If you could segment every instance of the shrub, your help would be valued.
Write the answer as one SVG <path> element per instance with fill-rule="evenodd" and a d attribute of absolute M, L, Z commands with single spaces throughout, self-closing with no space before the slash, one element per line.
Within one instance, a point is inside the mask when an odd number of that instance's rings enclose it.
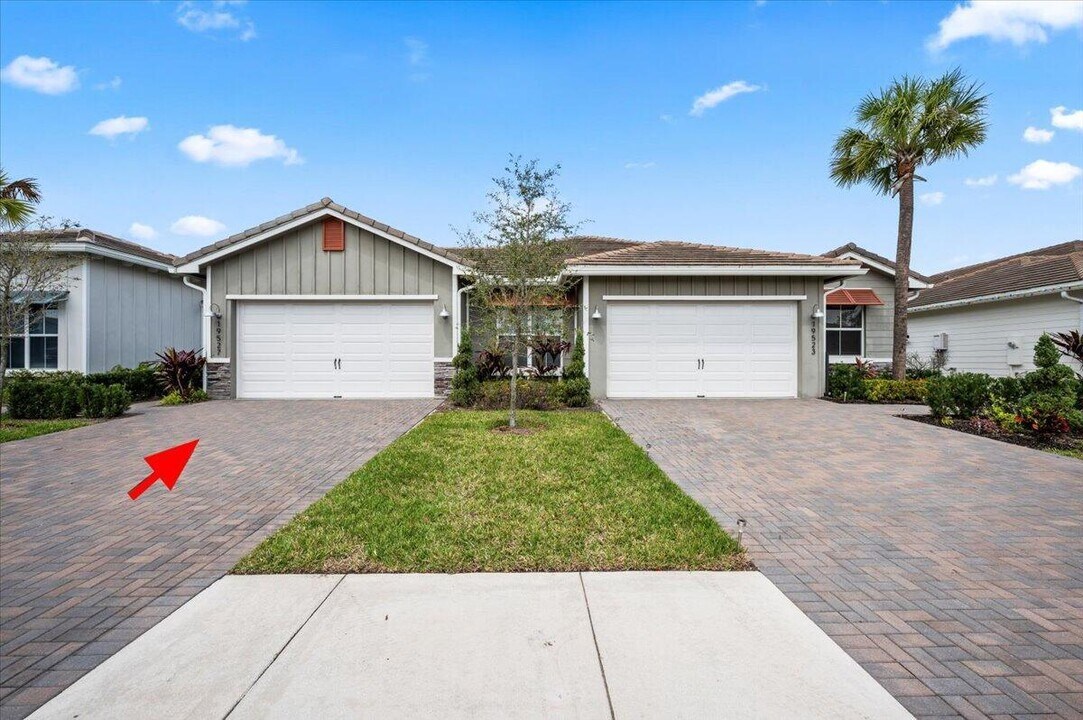
<path fill-rule="evenodd" d="M 1033 360 L 1034 364 L 1037 368 L 1049 368 L 1059 364 L 1060 353 L 1051 336 L 1044 332 L 1039 338 L 1035 345 Z"/>
<path fill-rule="evenodd" d="M 562 403 L 570 407 L 586 407 L 590 405 L 591 401 L 590 383 L 585 373 L 585 356 L 584 337 L 582 331 L 576 333 L 576 339 L 571 357 L 564 370 L 561 381 L 557 389 L 559 398 Z"/>
<path fill-rule="evenodd" d="M 5 384 L 8 412 L 13 419 L 64 419 L 76 417 L 82 408 L 82 379 L 80 373 L 39 373 L 24 372 L 12 374 Z"/>
<path fill-rule="evenodd" d="M 546 410 L 553 408 L 558 402 L 554 397 L 558 382 L 525 378 L 520 378 L 517 382 L 517 397 L 516 408 L 521 409 Z M 489 380 L 480 383 L 475 406 L 480 409 L 506 409 L 510 403 L 510 388 L 508 380 Z"/>
<path fill-rule="evenodd" d="M 510 372 L 510 365 L 507 360 L 508 348 L 497 339 L 493 339 L 486 348 L 479 353 L 476 362 L 478 376 L 480 380 L 505 378 Z"/>
<path fill-rule="evenodd" d="M 1069 417 L 1074 411 L 1074 397 L 1065 393 L 1053 392 L 1037 392 L 1024 397 L 1019 415 L 1019 419 L 1022 426 L 1042 437 L 1047 436 L 1067 434 L 1071 428 Z"/>
<path fill-rule="evenodd" d="M 532 364 L 538 377 L 548 376 L 560 368 L 560 357 L 572 346 L 566 341 L 556 336 L 536 336 L 531 339 L 529 344 L 532 351 L 531 356 Z"/>
<path fill-rule="evenodd" d="M 162 406 L 176 406 L 186 404 L 190 404 L 207 401 L 211 397 L 204 391 L 200 389 L 191 392 L 186 400 L 178 393 L 172 392 L 164 396 L 158 404 Z"/>
<path fill-rule="evenodd" d="M 453 404 L 460 406 L 470 406 L 475 401 L 479 382 L 477 369 L 474 363 L 471 337 L 468 329 L 463 327 L 457 353 L 451 362 L 456 371 L 451 380 L 451 385 L 450 399 Z"/>
<path fill-rule="evenodd" d="M 164 388 L 169 392 L 176 392 L 186 401 L 191 393 L 200 387 L 202 383 L 202 373 L 207 360 L 196 350 L 178 350 L 174 348 L 168 348 L 157 354 L 160 361 L 157 368 L 157 374 Z"/>
<path fill-rule="evenodd" d="M 934 417 L 940 418 L 953 417 L 965 419 L 977 416 L 989 405 L 991 378 L 987 375 L 976 373 L 960 373 L 931 378 L 926 381 L 926 400 Z"/>
<path fill-rule="evenodd" d="M 996 405 L 1000 405 L 1007 409 L 1013 409 L 1018 407 L 1018 403 L 1026 393 L 1023 386 L 1021 379 L 1016 377 L 999 377 L 992 380 L 990 384 L 990 393 L 992 402 Z"/>
<path fill-rule="evenodd" d="M 934 353 L 927 358 L 917 353 L 909 353 L 906 357 L 906 377 L 912 379 L 927 379 L 931 377 L 936 377 L 942 374 L 943 359 L 941 355 Z"/>
<path fill-rule="evenodd" d="M 122 385 L 136 402 L 154 399 L 161 395 L 161 385 L 157 372 L 157 363 L 142 363 L 134 368 L 125 368 L 119 365 L 108 371 L 88 374 L 85 378 L 86 382 L 93 384 L 108 385 L 118 384 Z"/>
<path fill-rule="evenodd" d="M 911 379 L 899 380 L 884 378 L 863 380 L 865 398 L 873 402 L 895 403 L 908 402 L 924 402 L 926 393 L 926 381 L 922 379 Z"/>
<path fill-rule="evenodd" d="M 1020 380 L 1022 389 L 1025 394 L 1040 392 L 1062 392 L 1075 395 L 1077 391 L 1076 385 L 1079 381 L 1074 372 L 1069 366 L 1057 363 L 1051 366 L 1041 367 L 1024 375 Z"/>
<path fill-rule="evenodd" d="M 83 415 L 88 418 L 110 418 L 120 416 L 131 407 L 131 395 L 120 383 L 109 385 L 87 383 L 82 387 L 83 405 Z"/>
<path fill-rule="evenodd" d="M 865 396 L 864 372 L 854 365 L 841 363 L 830 366 L 827 381 L 827 394 L 831 397 L 847 401 L 864 400 Z"/>
<path fill-rule="evenodd" d="M 1022 428 L 1020 418 L 1016 411 L 1000 404 L 995 399 L 985 413 L 986 418 L 994 422 L 1003 432 L 1019 432 Z"/>

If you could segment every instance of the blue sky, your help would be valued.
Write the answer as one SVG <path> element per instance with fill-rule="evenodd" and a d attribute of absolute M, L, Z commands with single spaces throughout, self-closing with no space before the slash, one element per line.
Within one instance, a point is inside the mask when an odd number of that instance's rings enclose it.
<path fill-rule="evenodd" d="M 326 196 L 438 244 L 455 244 L 452 226 L 466 226 L 510 151 L 564 166 L 559 185 L 588 232 L 637 239 L 671 239 L 818 253 L 851 240 L 893 257 L 897 214 L 895 202 L 864 188 L 836 189 L 827 175 L 830 146 L 862 96 L 902 74 L 936 75 L 956 66 L 984 84 L 991 97 L 989 141 L 966 158 L 927 168 L 915 222 L 915 268 L 930 272 L 1083 236 L 1083 3 L 972 5 L 931 3 L 528 4 L 166 3 L 3 3 L 0 7 L 0 161 L 11 176 L 37 176 L 45 193 L 42 212 L 180 254 Z"/>

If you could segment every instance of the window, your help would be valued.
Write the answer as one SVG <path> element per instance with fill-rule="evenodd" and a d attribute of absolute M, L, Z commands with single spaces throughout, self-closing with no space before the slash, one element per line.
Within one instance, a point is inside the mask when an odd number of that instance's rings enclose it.
<path fill-rule="evenodd" d="M 24 319 L 23 332 L 13 335 L 9 340 L 8 367 L 12 369 L 58 369 L 59 308 L 55 305 L 34 305 Z"/>
<path fill-rule="evenodd" d="M 863 306 L 857 305 L 848 306 L 829 306 L 827 310 L 826 325 L 826 333 L 827 351 L 829 356 L 859 357 L 863 355 Z"/>

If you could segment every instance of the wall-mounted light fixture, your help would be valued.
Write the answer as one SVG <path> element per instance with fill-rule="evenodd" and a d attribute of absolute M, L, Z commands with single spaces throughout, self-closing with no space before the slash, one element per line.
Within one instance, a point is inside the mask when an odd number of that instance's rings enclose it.
<path fill-rule="evenodd" d="M 212 317 L 217 319 L 221 319 L 222 315 L 220 308 L 216 303 L 211 303 L 209 309 L 209 313 L 208 317 Z"/>
<path fill-rule="evenodd" d="M 602 318 L 602 315 L 598 306 L 596 306 L 592 315 L 592 319 L 598 320 Z"/>
<path fill-rule="evenodd" d="M 818 320 L 824 318 L 824 314 L 818 305 L 816 305 L 813 312 L 811 316 L 813 320 L 814 319 Z"/>
<path fill-rule="evenodd" d="M 450 315 L 446 307 L 446 304 L 444 304 L 438 316 L 444 319 L 448 318 Z"/>

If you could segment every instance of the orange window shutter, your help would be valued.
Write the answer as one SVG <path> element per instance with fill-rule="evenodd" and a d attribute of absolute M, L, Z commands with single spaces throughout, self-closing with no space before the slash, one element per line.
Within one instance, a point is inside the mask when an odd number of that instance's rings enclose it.
<path fill-rule="evenodd" d="M 327 252 L 340 252 L 345 250 L 345 240 L 344 221 L 337 218 L 326 218 L 323 222 L 323 250 Z"/>

